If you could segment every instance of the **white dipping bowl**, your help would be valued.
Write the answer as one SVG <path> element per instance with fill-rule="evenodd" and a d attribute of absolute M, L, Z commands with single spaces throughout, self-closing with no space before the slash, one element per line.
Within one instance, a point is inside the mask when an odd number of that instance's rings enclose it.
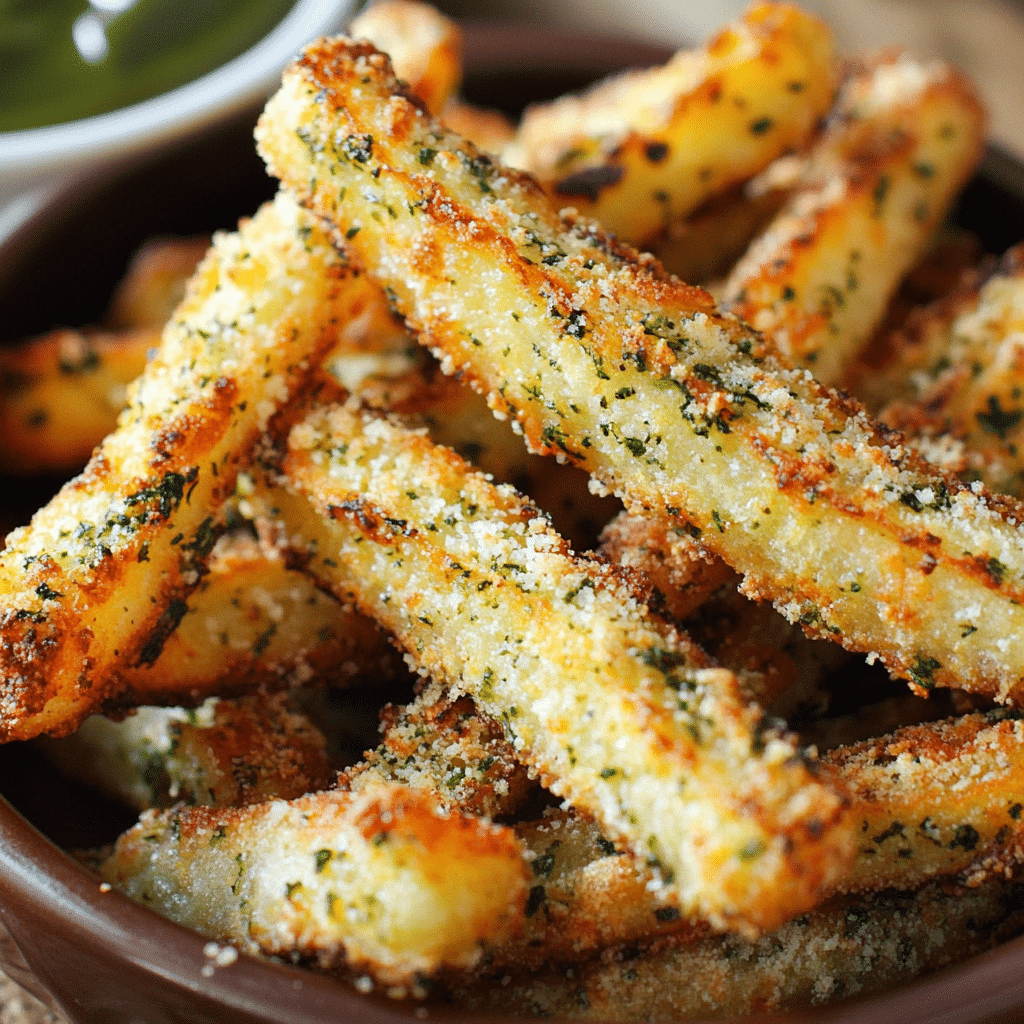
<path fill-rule="evenodd" d="M 131 159 L 215 123 L 265 98 L 277 85 L 282 70 L 304 44 L 317 36 L 339 31 L 349 18 L 355 0 L 298 0 L 280 22 L 256 45 L 213 71 L 159 96 L 106 113 L 65 123 L 14 132 L 0 132 L 0 241 L 37 210 L 56 185 L 64 185 L 103 163 Z"/>

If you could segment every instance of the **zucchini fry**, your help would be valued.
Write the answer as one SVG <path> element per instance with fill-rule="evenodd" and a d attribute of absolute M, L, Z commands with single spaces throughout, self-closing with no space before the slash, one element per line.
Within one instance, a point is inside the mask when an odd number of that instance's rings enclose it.
<path fill-rule="evenodd" d="M 346 966 L 368 974 L 400 996 L 417 987 L 418 979 L 443 967 L 471 967 L 488 944 L 503 940 L 521 917 L 526 891 L 525 867 L 512 831 L 476 817 L 440 809 L 425 792 L 380 783 L 355 794 L 335 790 L 236 808 L 197 807 L 145 812 L 137 825 L 122 836 L 100 869 L 104 878 L 140 902 L 219 941 L 228 941 L 246 951 L 300 958 L 326 968 Z"/>
<path fill-rule="evenodd" d="M 849 837 L 843 825 L 843 800 L 816 782 L 790 738 L 768 729 L 759 711 L 743 702 L 737 679 L 728 671 L 704 668 L 705 658 L 674 631 L 646 618 L 614 568 L 574 556 L 541 515 L 510 489 L 495 487 L 447 449 L 434 446 L 425 436 L 372 415 L 339 407 L 315 410 L 292 431 L 283 467 L 291 489 L 273 488 L 263 500 L 278 515 L 284 540 L 308 559 L 305 570 L 390 630 L 419 671 L 470 697 L 484 713 L 500 722 L 519 755 L 552 791 L 590 813 L 643 857 L 656 859 L 674 882 L 683 909 L 724 925 L 762 929 L 814 903 L 817 894 L 842 869 Z"/>
<path fill-rule="evenodd" d="M 1024 860 L 1020 819 L 1024 798 L 1024 772 L 1021 755 L 1024 729 L 1017 718 L 1000 711 L 899 729 L 894 735 L 829 752 L 821 762 L 836 775 L 837 787 L 851 795 L 850 817 L 858 824 L 858 857 L 834 888 L 837 893 L 892 890 L 909 891 L 939 876 L 973 888 L 990 878 L 1013 879 Z M 490 964 L 510 967 L 579 961 L 594 951 L 668 934 L 701 935 L 701 923 L 682 917 L 671 894 L 652 889 L 650 868 L 616 848 L 591 821 L 557 811 L 541 821 L 516 825 L 534 874 L 522 937 L 494 954 Z"/>
<path fill-rule="evenodd" d="M 692 943 L 685 934 L 675 941 L 668 939 L 650 948 L 638 946 L 610 950 L 592 963 L 542 972 L 515 972 L 502 967 L 480 978 L 454 982 L 448 995 L 457 1006 L 479 1013 L 592 1020 L 703 1020 L 795 1009 L 886 989 L 991 947 L 1019 932 L 1024 920 L 1021 881 L 999 879 L 973 889 L 952 889 L 935 882 L 911 892 L 885 892 L 857 898 L 841 897 L 753 942 L 738 936 L 711 937 Z"/>
<path fill-rule="evenodd" d="M 159 328 L 147 327 L 116 333 L 62 329 L 11 348 L 0 349 L 0 471 L 22 475 L 77 472 L 85 465 L 94 449 L 113 428 L 126 401 L 128 385 L 143 371 L 148 353 L 160 343 Z"/>
<path fill-rule="evenodd" d="M 959 875 L 970 886 L 989 876 L 1011 877 L 1024 859 L 1024 830 L 1019 823 L 1024 802 L 1024 724 L 1015 716 L 999 711 L 903 728 L 887 737 L 828 752 L 822 762 L 838 772 L 852 799 L 851 814 L 859 828 L 858 856 L 837 889 L 848 892 L 889 887 L 909 889 L 935 876 Z"/>
<path fill-rule="evenodd" d="M 1024 483 L 1024 403 L 1020 400 L 1024 389 L 1024 247 L 1017 247 L 1006 254 L 999 270 L 967 295 L 960 293 L 936 307 L 922 311 L 896 347 L 898 359 L 884 370 L 884 379 L 902 378 L 902 391 L 910 390 L 913 395 L 892 402 L 879 414 L 882 419 L 905 432 L 926 451 L 937 445 L 956 450 L 961 475 L 982 480 L 994 490 L 1020 495 Z"/>
<path fill-rule="evenodd" d="M 111 329 L 151 328 L 158 331 L 162 329 L 185 296 L 188 282 L 210 245 L 209 235 L 189 238 L 153 238 L 146 242 L 134 256 L 112 297 L 104 318 L 104 325 Z"/>
<path fill-rule="evenodd" d="M 891 55 L 855 72 L 845 82 L 827 128 L 812 148 L 801 180 L 781 213 L 754 242 L 729 276 L 722 293 L 722 304 L 761 332 L 790 364 L 808 367 L 820 382 L 834 386 L 882 321 L 889 302 L 904 275 L 917 260 L 981 157 L 986 116 L 974 91 L 945 64 L 923 64 L 901 54 Z"/>
<path fill-rule="evenodd" d="M 516 417 L 532 448 L 580 464 L 633 511 L 682 516 L 700 531 L 706 547 L 744 575 L 747 594 L 772 600 L 788 619 L 857 651 L 872 652 L 920 690 L 947 684 L 1016 700 L 1024 677 L 1024 509 L 940 475 L 849 400 L 820 387 L 808 374 L 751 356 L 760 337 L 741 322 L 718 312 L 705 292 L 683 285 L 587 223 L 555 216 L 531 179 L 502 168 L 444 129 L 402 94 L 384 58 L 365 45 L 338 40 L 314 44 L 290 70 L 260 121 L 259 144 L 272 169 L 323 216 L 333 218 L 340 238 L 386 288 L 421 339 L 441 357 L 443 368 L 472 382 L 498 412 Z"/>
<path fill-rule="evenodd" d="M 478 712 L 469 697 L 451 698 L 441 695 L 437 686 L 430 686 L 410 704 L 403 707 L 387 706 L 381 711 L 383 738 L 379 747 L 366 753 L 363 761 L 345 770 L 338 779 L 338 787 L 358 791 L 381 782 L 398 783 L 431 793 L 438 806 L 490 818 L 513 815 L 534 788 L 530 775 L 496 721 Z"/>
<path fill-rule="evenodd" d="M 816 18 L 783 4 L 757 3 L 698 52 L 680 51 L 666 66 L 612 78 L 580 96 L 570 96 L 527 110 L 514 143 L 504 153 L 505 162 L 537 175 L 557 206 L 572 205 L 624 240 L 647 247 L 673 222 L 689 214 L 713 196 L 757 174 L 780 155 L 803 144 L 831 102 L 836 81 L 833 43 L 828 29 Z"/>
<path fill-rule="evenodd" d="M 225 700 L 211 699 L 197 709 L 141 707 L 119 722 L 100 716 L 90 716 L 73 735 L 58 739 L 40 738 L 45 755 L 67 776 L 89 784 L 139 811 L 178 803 L 224 807 L 249 805 L 274 797 L 288 799 L 328 787 L 335 775 L 326 753 L 326 740 L 306 716 L 290 705 L 290 695 L 278 694 Z"/>
<path fill-rule="evenodd" d="M 129 694 L 118 672 L 124 664 L 138 669 L 154 662 L 184 614 L 219 532 L 218 516 L 239 471 L 279 408 L 300 388 L 337 335 L 338 324 L 353 319 L 375 288 L 351 269 L 294 203 L 282 195 L 234 233 L 218 236 L 184 303 L 165 331 L 160 348 L 134 386 L 117 430 L 106 439 L 82 474 L 67 484 L 26 526 L 11 533 L 0 560 L 0 740 L 71 732 L 85 716 L 119 702 L 147 703 L 138 686 Z"/>
<path fill-rule="evenodd" d="M 369 39 L 378 49 L 388 54 L 396 70 L 410 85 L 414 93 L 433 114 L 438 114 L 458 91 L 462 77 L 462 35 L 458 26 L 431 5 L 413 0 L 376 0 L 352 21 L 349 31 L 353 38 Z"/>
<path fill-rule="evenodd" d="M 127 666 L 120 670 L 121 683 L 133 692 L 144 693 L 152 703 L 194 703 L 210 695 L 239 695 L 258 689 L 285 688 L 318 679 L 340 684 L 357 676 L 392 677 L 401 669 L 385 635 L 370 621 L 316 588 L 306 576 L 287 567 L 281 559 L 249 536 L 229 534 L 220 539 L 210 555 L 208 570 L 188 600 L 188 609 L 165 639 L 163 649 L 151 666 Z"/>

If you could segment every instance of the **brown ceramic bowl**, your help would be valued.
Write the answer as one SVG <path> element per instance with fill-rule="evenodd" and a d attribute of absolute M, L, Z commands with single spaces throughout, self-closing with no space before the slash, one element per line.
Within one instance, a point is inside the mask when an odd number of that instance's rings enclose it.
<path fill-rule="evenodd" d="M 206 940 L 113 892 L 102 892 L 96 878 L 60 849 L 95 846 L 111 840 L 130 821 L 124 812 L 53 777 L 30 747 L 11 743 L 0 751 L 0 869 L 0 967 L 23 986 L 62 1010 L 76 1024 L 311 1024 L 323 1022 L 382 1024 L 427 1019 L 482 1024 L 481 1019 L 438 1007 L 420 1008 L 359 995 L 337 980 L 242 955 L 232 966 L 207 971 Z M 131 254 L 149 236 L 161 233 L 186 234 L 230 226 L 274 191 L 252 149 L 253 110 L 212 134 L 201 135 L 130 166 L 121 165 L 56 198 L 0 248 L 0 340 L 10 340 L 63 324 L 81 324 L 96 320 Z M 525 102 L 577 88 L 606 71 L 662 60 L 666 52 L 655 46 L 546 31 L 467 25 L 467 95 L 476 102 L 515 111 Z M 792 1016 L 747 1018 L 747 1024 L 784 1020 L 834 1024 L 978 1024 L 1024 1020 L 1024 937 L 893 992 Z M 989 250 L 998 253 L 1024 237 L 1024 165 L 992 150 L 957 208 L 956 221 L 978 233 Z M 0 478 L 0 517 L 22 520 L 52 492 L 57 481 L 26 482 Z"/>

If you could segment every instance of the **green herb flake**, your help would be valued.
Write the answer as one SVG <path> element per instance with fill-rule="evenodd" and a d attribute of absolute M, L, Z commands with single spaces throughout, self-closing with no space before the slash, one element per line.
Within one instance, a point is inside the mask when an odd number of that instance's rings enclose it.
<path fill-rule="evenodd" d="M 933 658 L 918 654 L 913 664 L 907 671 L 916 684 L 927 690 L 934 687 L 934 672 L 942 667 L 940 662 Z"/>

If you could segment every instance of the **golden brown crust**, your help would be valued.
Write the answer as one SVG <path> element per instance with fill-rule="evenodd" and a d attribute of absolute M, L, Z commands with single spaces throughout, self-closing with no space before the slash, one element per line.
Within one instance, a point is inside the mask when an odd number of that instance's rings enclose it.
<path fill-rule="evenodd" d="M 999 711 L 903 728 L 888 736 L 828 752 L 823 758 L 825 765 L 838 771 L 852 799 L 851 813 L 859 828 L 858 856 L 838 887 L 840 891 L 915 887 L 933 876 L 954 875 L 974 886 L 987 877 L 1012 878 L 1024 858 L 1024 835 L 1020 823 L 1024 797 L 1024 771 L 1019 757 L 1024 728 L 1016 714 Z"/>
<path fill-rule="evenodd" d="M 409 83 L 413 92 L 433 114 L 439 114 L 458 90 L 462 76 L 462 32 L 456 23 L 445 17 L 431 5 L 410 0 L 375 0 L 352 21 L 348 31 L 353 37 L 369 39 L 377 48 L 388 54 L 399 75 Z"/>
<path fill-rule="evenodd" d="M 345 770 L 338 779 L 339 787 L 358 791 L 380 779 L 430 791 L 439 806 L 491 818 L 504 818 L 515 813 L 537 786 L 498 722 L 479 712 L 469 697 L 454 698 L 439 694 L 440 687 L 430 686 L 412 703 L 400 708 L 388 704 L 381 712 L 382 745 L 366 753 L 364 761 Z"/>
<path fill-rule="evenodd" d="M 508 488 L 497 488 L 422 435 L 370 414 L 336 408 L 317 410 L 293 429 L 283 467 L 293 493 L 277 487 L 264 496 L 265 507 L 276 509 L 282 536 L 308 555 L 307 570 L 392 631 L 418 670 L 472 697 L 479 708 L 502 723 L 506 736 L 547 787 L 595 816 L 611 835 L 624 838 L 643 857 L 656 857 L 673 877 L 683 909 L 741 927 L 762 927 L 812 902 L 828 878 L 841 871 L 846 841 L 842 799 L 819 786 L 789 737 L 767 728 L 761 713 L 747 704 L 732 673 L 693 663 L 692 646 L 657 621 L 649 620 L 613 567 L 574 556 L 537 511 Z"/>
<path fill-rule="evenodd" d="M 102 876 L 138 900 L 180 922 L 244 950 L 300 959 L 327 968 L 349 966 L 404 995 L 423 977 L 442 967 L 472 967 L 488 944 L 504 940 L 521 917 L 526 888 L 525 868 L 512 831 L 471 816 L 441 811 L 428 793 L 379 783 L 356 794 L 336 790 L 233 808 L 196 807 L 146 813 L 119 841 L 101 867 Z M 198 888 L 204 898 L 191 898 Z"/>
<path fill-rule="evenodd" d="M 934 882 L 915 892 L 885 892 L 857 898 L 841 897 L 754 942 L 735 936 L 715 937 L 693 942 L 685 934 L 679 939 L 665 938 L 652 945 L 635 944 L 609 949 L 589 964 L 520 973 L 503 966 L 478 978 L 460 978 L 451 984 L 450 997 L 457 1006 L 477 1012 L 593 1020 L 698 1020 L 804 1008 L 879 991 L 993 946 L 1020 931 L 1024 921 L 1020 882 L 997 880 L 972 890 L 950 889 Z"/>
<path fill-rule="evenodd" d="M 159 327 L 146 326 L 121 332 L 58 330 L 11 348 L 0 349 L 0 469 L 12 474 L 75 473 L 85 465 L 94 449 L 113 428 L 127 397 L 127 385 L 143 371 L 148 353 L 160 343 Z"/>
<path fill-rule="evenodd" d="M 0 737 L 4 740 L 69 732 L 88 714 L 110 706 L 123 696 L 120 665 L 142 666 L 153 662 L 187 609 L 187 597 L 200 580 L 204 562 L 219 534 L 218 515 L 245 460 L 275 413 L 307 378 L 312 363 L 333 344 L 339 322 L 354 317 L 368 288 L 290 201 L 283 197 L 265 207 L 236 234 L 220 236 L 142 377 L 135 384 L 117 430 L 105 440 L 81 475 L 72 481 L 25 527 L 9 535 L 0 563 Z"/>
<path fill-rule="evenodd" d="M 1020 402 L 1020 383 L 1024 360 L 1020 340 L 1024 317 L 1024 245 L 1007 251 L 1000 265 L 987 274 L 976 271 L 953 294 L 916 313 L 892 342 L 893 354 L 873 388 L 883 394 L 888 385 L 888 401 L 879 416 L 911 437 L 914 444 L 928 452 L 937 449 L 947 453 L 948 463 L 966 478 L 979 479 L 995 490 L 1020 494 L 1024 469 L 1021 459 L 1024 411 Z"/>
<path fill-rule="evenodd" d="M 935 62 L 928 64 L 896 51 L 854 71 L 843 84 L 825 130 L 808 152 L 805 169 L 787 204 L 733 269 L 722 290 L 723 305 L 766 335 L 765 344 L 791 364 L 807 367 L 821 383 L 836 385 L 879 324 L 900 281 L 922 252 L 981 157 L 986 117 L 974 89 L 948 66 Z"/>
<path fill-rule="evenodd" d="M 645 247 L 669 226 L 713 197 L 758 173 L 777 157 L 802 144 L 830 104 L 836 76 L 832 37 L 823 23 L 790 5 L 760 2 L 710 40 L 702 52 L 680 51 L 667 65 L 610 79 L 579 96 L 569 96 L 527 110 L 515 140 L 504 152 L 505 162 L 536 174 L 557 207 L 572 206 L 618 236 Z"/>
<path fill-rule="evenodd" d="M 688 288 L 585 222 L 554 217 L 531 180 L 504 169 L 443 129 L 400 93 L 383 57 L 364 44 L 316 44 L 290 72 L 260 122 L 260 145 L 276 170 L 325 216 L 387 287 L 422 339 L 442 356 L 444 368 L 474 382 L 497 410 L 516 416 L 532 447 L 581 464 L 638 512 L 652 509 L 684 517 L 700 530 L 705 545 L 746 576 L 747 593 L 774 601 L 787 617 L 852 649 L 875 653 L 920 689 L 952 684 L 1014 700 L 1024 672 L 1024 553 L 1020 532 L 1024 511 L 938 474 L 904 446 L 899 435 L 870 422 L 856 403 L 823 389 L 806 375 L 750 358 L 759 338 L 743 325 L 717 312 L 706 292 Z"/>

